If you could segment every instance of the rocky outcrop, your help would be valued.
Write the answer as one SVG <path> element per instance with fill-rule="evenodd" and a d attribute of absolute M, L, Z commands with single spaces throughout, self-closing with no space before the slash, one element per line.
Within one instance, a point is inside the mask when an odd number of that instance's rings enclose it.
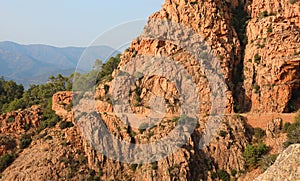
<path fill-rule="evenodd" d="M 299 144 L 295 144 L 290 146 L 277 157 L 277 159 L 274 164 L 270 167 L 261 175 L 255 179 L 255 181 L 274 180 L 285 180 L 290 181 L 299 180 L 300 178 L 300 174 L 299 176 L 300 170 L 300 146 Z"/>
<path fill-rule="evenodd" d="M 72 110 L 73 102 L 72 104 L 74 93 L 69 91 L 63 91 L 61 92 L 57 92 L 57 93 L 53 95 L 52 100 L 52 110 L 54 110 L 56 114 L 62 117 L 67 118 L 69 114 Z"/>
<path fill-rule="evenodd" d="M 282 120 L 281 118 L 277 118 L 273 120 L 268 123 L 266 130 L 266 136 L 269 137 L 274 137 L 282 128 Z"/>
<path fill-rule="evenodd" d="M 300 27 L 300 22 L 299 15 L 300 17 L 299 6 L 299 1 L 297 0 L 283 0 L 273 1 L 253 0 L 254 1 L 247 0 L 247 2 L 246 9 L 253 19 L 257 18 L 262 17 L 267 13 L 267 14 L 278 15 L 284 17 L 287 21 L 292 22 L 299 27 Z"/>
<path fill-rule="evenodd" d="M 249 22 L 247 28 L 247 33 L 248 43 L 245 50 L 244 67 L 244 85 L 246 97 L 245 107 L 252 112 L 290 112 L 292 107 L 297 110 L 297 106 L 291 104 L 290 100 L 292 99 L 297 100 L 299 89 L 300 71 L 300 50 L 299 46 L 300 42 L 299 15 L 299 2 L 297 2 L 293 5 L 287 1 L 264 1 L 256 0 L 247 8 L 252 18 Z"/>
<path fill-rule="evenodd" d="M 25 180 L 23 181 L 42 180 L 87 180 L 90 175 L 88 173 L 88 168 L 86 164 L 86 158 L 83 152 L 80 138 L 76 134 L 69 141 L 70 136 L 70 132 L 74 132 L 74 128 L 69 128 L 69 130 L 62 130 L 53 128 L 53 129 L 44 131 L 39 135 L 35 137 L 30 147 L 24 150 L 19 155 L 16 159 L 2 174 L 2 180 Z"/>
<path fill-rule="evenodd" d="M 299 25 L 299 1 L 293 4 L 283 0 L 266 2 L 261 0 L 248 1 L 226 0 L 166 0 L 161 10 L 151 16 L 142 35 L 132 41 L 131 45 L 122 55 L 118 69 L 113 72 L 114 81 L 102 83 L 97 87 L 95 93 L 89 92 L 85 93 L 59 92 L 53 96 L 52 109 L 65 120 L 72 121 L 76 126 L 62 130 L 57 127 L 42 131 L 34 140 L 32 144 L 22 152 L 16 160 L 3 174 L 3 180 L 86 180 L 89 175 L 86 170 L 95 170 L 103 180 L 215 180 L 217 173 L 237 171 L 236 177 L 240 177 L 245 169 L 243 154 L 244 147 L 252 140 L 246 123 L 242 116 L 234 114 L 234 108 L 255 113 L 274 112 L 278 113 L 290 111 L 290 101 L 298 97 L 300 75 L 299 42 L 300 38 Z M 1 124 L 0 133 L 8 134 L 15 133 L 21 134 L 29 127 L 38 128 L 40 124 L 39 107 L 34 107 L 27 110 L 5 114 L 0 117 Z M 270 173 L 280 175 L 281 171 L 276 165 L 284 164 L 285 178 L 294 177 L 298 168 L 287 166 L 295 163 L 298 145 L 287 149 L 272 167 L 265 174 L 258 178 L 273 178 Z M 178 139 L 188 139 L 176 151 L 166 155 L 164 151 L 149 156 L 155 158 L 161 155 L 160 159 L 148 163 L 143 161 L 148 160 L 141 149 L 131 149 L 163 140 L 170 135 L 169 142 L 154 148 L 146 147 L 147 154 L 170 145 L 176 146 Z M 274 135 L 281 129 L 282 121 L 276 118 L 266 126 L 266 121 L 262 119 L 260 127 L 267 128 L 268 139 L 275 139 Z M 196 124 L 185 113 L 194 108 L 194 104 L 184 105 L 186 96 L 201 106 L 195 106 Z M 239 11 L 247 11 L 250 19 L 247 25 L 232 26 L 244 17 L 237 16 Z M 128 70 L 135 73 L 135 79 L 126 80 L 126 66 L 137 62 L 136 66 Z M 141 72 L 135 71 L 148 64 L 143 57 L 151 57 L 148 70 Z M 221 88 L 210 83 L 220 77 L 225 83 Z M 149 75 L 168 64 L 169 60 L 174 63 L 156 75 Z M 13 147 L 5 142 L 5 146 L 1 146 L 0 153 L 4 153 Z M 121 160 L 133 154 L 140 162 Z M 120 142 L 114 142 L 112 138 L 132 145 L 124 150 Z M 185 134 L 171 135 L 174 128 L 181 130 Z M 173 23 L 175 30 L 168 33 L 166 26 Z M 204 144 L 202 138 L 210 134 L 213 138 Z M 224 101 L 216 102 L 221 91 Z M 188 77 L 180 74 L 182 69 L 186 70 Z M 127 90 L 126 94 L 117 88 L 122 86 Z M 128 110 L 132 111 L 126 118 L 123 113 Z M 188 96 L 181 94 L 184 90 L 189 90 Z M 182 121 L 189 124 L 177 127 Z M 162 60 L 157 64 L 153 61 L 157 58 Z M 122 85 L 116 85 L 116 80 L 122 81 Z M 126 102 L 119 102 L 123 97 L 127 98 Z M 81 98 L 73 100 L 77 93 Z M 177 80 L 170 78 L 174 73 Z M 195 125 L 191 131 L 188 126 Z M 212 60 L 206 63 L 203 59 Z M 193 52 L 199 53 L 198 58 Z M 186 82 L 186 87 L 182 86 Z M 244 36 L 245 40 L 240 39 Z"/>
<path fill-rule="evenodd" d="M 230 7 L 229 5 L 223 1 L 201 1 L 167 0 L 164 4 L 162 10 L 156 13 L 149 18 L 149 22 L 157 20 L 168 21 L 182 25 L 183 29 L 180 29 L 176 32 L 171 32 L 179 38 L 179 44 L 170 40 L 165 40 L 163 35 L 162 38 L 152 39 L 149 36 L 149 32 L 145 31 L 142 36 L 132 42 L 128 52 L 124 53 L 119 67 L 122 67 L 135 56 L 142 55 L 160 56 L 167 57 L 175 61 L 184 66 L 184 67 L 192 77 L 201 93 L 199 93 L 199 98 L 204 103 L 201 112 L 205 114 L 205 113 L 209 112 L 210 106 L 210 89 L 208 80 L 206 77 L 207 70 L 198 63 L 198 57 L 194 57 L 189 50 L 190 47 L 180 47 L 180 41 L 184 41 L 187 37 L 192 42 L 192 36 L 186 37 L 181 32 L 185 29 L 192 30 L 196 34 L 200 36 L 204 41 L 203 45 L 207 45 L 211 47 L 214 56 L 219 59 L 219 63 L 222 70 L 223 76 L 228 86 L 224 86 L 227 98 L 226 107 L 227 105 L 227 112 L 233 112 L 233 107 L 232 92 L 233 87 L 232 82 L 233 76 L 237 70 L 236 67 L 239 63 L 241 50 L 237 35 L 231 25 L 230 18 L 231 20 Z M 159 27 L 152 27 L 152 31 L 164 31 L 159 29 Z M 192 46 L 191 42 L 190 44 L 186 46 Z M 148 38 L 142 38 L 148 36 Z M 164 34 L 164 32 L 159 33 Z"/>
<path fill-rule="evenodd" d="M 211 142 L 208 149 L 209 149 L 208 153 L 214 160 L 218 164 L 219 169 L 224 169 L 229 173 L 233 170 L 240 171 L 245 170 L 245 164 L 243 156 L 243 150 L 250 141 L 250 135 L 246 132 L 249 132 L 248 128 L 245 123 L 242 117 L 231 116 L 233 117 L 228 116 L 224 119 L 223 123 L 220 128 L 217 135 Z"/>
<path fill-rule="evenodd" d="M 32 106 L 32 107 L 28 109 L 15 111 L 0 115 L 0 121 L 1 125 L 0 130 L 0 134 L 11 134 L 9 133 L 16 134 L 21 134 L 25 133 L 28 129 L 32 128 L 35 129 L 39 127 L 40 126 L 40 122 L 41 110 L 39 106 Z"/>

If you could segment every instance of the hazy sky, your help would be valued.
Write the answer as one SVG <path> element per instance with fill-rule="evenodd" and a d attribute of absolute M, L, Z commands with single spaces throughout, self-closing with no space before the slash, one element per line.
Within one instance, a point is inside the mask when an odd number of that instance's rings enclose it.
<path fill-rule="evenodd" d="M 45 44 L 63 47 L 68 46 L 87 46 L 101 34 L 110 29 L 124 23 L 142 19 L 147 20 L 148 16 L 160 9 L 164 0 L 86 0 L 42 0 L 1 0 L 0 13 L 0 41 L 14 41 L 23 44 Z"/>

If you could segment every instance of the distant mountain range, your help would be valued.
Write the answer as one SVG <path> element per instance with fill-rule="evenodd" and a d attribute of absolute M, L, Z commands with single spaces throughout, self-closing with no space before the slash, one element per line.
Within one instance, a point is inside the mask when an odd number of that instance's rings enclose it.
<path fill-rule="evenodd" d="M 13 80 L 19 83 L 22 83 L 26 88 L 31 84 L 37 84 L 46 82 L 49 76 L 58 74 L 69 75 L 75 71 L 86 72 L 90 70 L 96 59 L 99 59 L 104 61 L 110 56 L 117 54 L 118 52 L 111 48 L 106 46 L 95 46 L 87 48 L 81 47 L 71 47 L 61 48 L 45 45 L 22 45 L 12 42 L 5 41 L 7 42 L 0 42 L 0 76 L 4 76 L 5 79 L 9 80 Z M 76 69 L 78 63 L 80 59 L 80 66 Z M 81 58 L 82 54 L 86 55 Z"/>

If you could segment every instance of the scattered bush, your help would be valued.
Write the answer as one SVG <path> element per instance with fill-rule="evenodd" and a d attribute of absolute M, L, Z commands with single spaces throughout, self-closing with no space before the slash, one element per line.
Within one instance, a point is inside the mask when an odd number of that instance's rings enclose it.
<path fill-rule="evenodd" d="M 11 115 L 7 118 L 7 122 L 10 123 L 14 122 L 15 121 L 15 117 Z"/>
<path fill-rule="evenodd" d="M 136 135 L 136 133 L 132 130 L 130 130 L 129 134 L 131 138 L 134 138 Z"/>
<path fill-rule="evenodd" d="M 296 122 L 300 122 L 300 111 L 298 111 L 295 117 L 294 121 Z"/>
<path fill-rule="evenodd" d="M 227 132 L 223 130 L 222 129 L 219 133 L 220 136 L 224 138 L 226 137 L 227 133 Z"/>
<path fill-rule="evenodd" d="M 139 128 L 139 132 L 142 134 L 149 126 L 149 124 L 147 123 L 144 123 L 140 124 Z"/>
<path fill-rule="evenodd" d="M 223 181 L 229 181 L 230 179 L 230 175 L 224 170 L 218 170 L 217 173 L 218 178 Z"/>
<path fill-rule="evenodd" d="M 0 172 L 2 172 L 14 161 L 17 156 L 18 155 L 12 154 L 6 154 L 2 156 L 1 155 L 0 162 Z"/>
<path fill-rule="evenodd" d="M 286 147 L 287 147 L 292 144 L 300 143 L 300 121 L 298 121 L 294 123 L 289 125 L 287 129 L 287 140 L 284 145 Z"/>
<path fill-rule="evenodd" d="M 267 151 L 268 149 L 266 145 L 262 143 L 258 143 L 257 145 L 247 145 L 243 153 L 244 159 L 245 157 L 246 164 L 248 168 L 253 168 L 257 167 L 259 159 L 260 159 L 262 155 L 264 155 Z"/>
<path fill-rule="evenodd" d="M 1 136 L 0 139 L 0 145 L 2 146 L 6 146 L 4 147 L 8 150 L 10 150 L 14 149 L 17 145 L 16 141 L 15 140 L 10 138 L 11 137 L 5 136 Z"/>
<path fill-rule="evenodd" d="M 256 82 L 253 86 L 253 88 L 256 94 L 260 93 L 260 87 Z"/>
<path fill-rule="evenodd" d="M 259 18 L 263 18 L 269 16 L 268 12 L 266 11 L 262 11 L 264 12 L 259 13 Z"/>
<path fill-rule="evenodd" d="M 27 134 L 23 134 L 21 137 L 20 142 L 20 146 L 19 144 L 20 149 L 25 149 L 26 148 L 30 145 L 32 141 L 31 136 Z"/>
<path fill-rule="evenodd" d="M 231 174 L 234 178 L 236 176 L 237 172 L 236 170 L 231 170 Z"/>
<path fill-rule="evenodd" d="M 287 132 L 289 127 L 291 126 L 291 123 L 290 122 L 286 122 L 284 125 L 283 130 L 285 132 Z"/>
<path fill-rule="evenodd" d="M 63 129 L 69 128 L 74 126 L 75 125 L 71 122 L 67 121 L 62 121 L 59 125 L 60 128 Z"/>
<path fill-rule="evenodd" d="M 272 27 L 270 25 L 267 29 L 267 32 L 270 33 L 272 32 Z"/>
<path fill-rule="evenodd" d="M 293 5 L 294 4 L 298 1 L 300 0 L 289 0 L 289 3 Z"/>
<path fill-rule="evenodd" d="M 43 112 L 42 119 L 43 120 L 41 124 L 40 128 L 37 129 L 38 134 L 39 133 L 46 128 L 50 128 L 56 126 L 56 124 L 60 121 L 60 117 L 55 114 L 54 111 L 50 110 L 47 110 Z"/>
<path fill-rule="evenodd" d="M 157 170 L 158 168 L 158 162 L 153 162 L 152 164 L 151 162 L 151 167 L 153 170 Z"/>
<path fill-rule="evenodd" d="M 260 159 L 258 165 L 259 163 L 259 165 L 263 171 L 264 171 L 272 165 L 276 160 L 278 155 L 276 154 L 270 154 L 272 155 L 267 155 Z"/>
<path fill-rule="evenodd" d="M 3 112 L 7 112 L 11 111 L 6 109 L 9 107 L 9 103 L 19 99 L 21 98 L 24 92 L 24 88 L 23 85 L 18 85 L 16 82 L 12 81 L 7 81 L 3 78 L 5 77 L 0 77 L 0 114 L 5 113 Z"/>
<path fill-rule="evenodd" d="M 258 140 L 260 140 L 264 138 L 266 134 L 264 130 L 260 128 L 254 128 L 254 137 Z"/>
<path fill-rule="evenodd" d="M 285 147 L 287 147 L 292 144 L 299 143 L 300 143 L 300 111 L 298 111 L 294 119 L 295 122 L 293 124 L 289 123 L 285 123 L 284 126 L 284 130 L 287 134 L 287 140 L 284 144 Z"/>
<path fill-rule="evenodd" d="M 261 56 L 259 54 L 255 54 L 254 58 L 254 62 L 258 64 L 259 64 L 261 60 Z"/>
<path fill-rule="evenodd" d="M 132 171 L 136 171 L 136 169 L 138 165 L 139 164 L 131 164 L 131 169 Z"/>
<path fill-rule="evenodd" d="M 174 117 L 173 119 L 173 123 L 174 121 L 176 125 L 177 125 L 180 119 L 180 117 Z"/>

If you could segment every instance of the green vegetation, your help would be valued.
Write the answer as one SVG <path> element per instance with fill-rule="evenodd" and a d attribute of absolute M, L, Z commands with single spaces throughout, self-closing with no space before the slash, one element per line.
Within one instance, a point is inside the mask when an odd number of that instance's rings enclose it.
<path fill-rule="evenodd" d="M 31 136 L 27 134 L 23 134 L 21 137 L 20 142 L 20 146 L 19 144 L 20 149 L 22 149 L 26 148 L 30 145 L 32 141 Z"/>
<path fill-rule="evenodd" d="M 73 84 L 73 90 L 82 91 L 94 90 L 95 86 L 96 86 L 101 83 L 112 80 L 112 75 L 113 71 L 117 68 L 120 62 L 120 54 L 119 54 L 114 57 L 111 57 L 104 65 L 101 60 L 96 60 L 92 70 L 89 72 L 85 74 L 76 73 L 71 76 L 76 80 Z"/>
<path fill-rule="evenodd" d="M 235 170 L 231 170 L 231 176 L 235 177 L 237 173 L 237 171 Z"/>
<path fill-rule="evenodd" d="M 225 138 L 228 133 L 226 131 L 222 130 L 219 132 L 219 134 L 220 136 L 224 138 Z"/>
<path fill-rule="evenodd" d="M 149 126 L 149 124 L 144 122 L 145 123 L 140 124 L 139 128 L 139 132 L 142 134 Z"/>
<path fill-rule="evenodd" d="M 158 168 L 158 162 L 154 162 L 150 164 L 152 165 L 151 166 L 152 170 L 157 170 Z"/>
<path fill-rule="evenodd" d="M 7 99 L 1 103 L 4 103 L 1 108 L 1 111 L 5 113 L 6 112 L 14 111 L 19 109 L 23 109 L 31 107 L 33 105 L 40 105 L 42 110 L 43 110 L 41 127 L 38 131 L 45 129 L 47 127 L 51 127 L 55 126 L 60 119 L 52 110 L 52 97 L 56 92 L 61 91 L 71 90 L 72 86 L 71 79 L 58 74 L 55 78 L 54 76 L 49 77 L 49 81 L 45 84 L 39 85 L 31 85 L 29 89 L 24 92 L 22 85 L 17 85 L 11 81 L 5 81 L 2 79 L 0 80 L 1 84 L 6 85 L 12 86 L 13 89 L 18 89 L 14 91 L 7 88 L 1 93 L 6 95 L 6 98 L 11 97 L 15 94 L 17 95 L 13 98 Z M 10 120 L 12 121 L 12 117 Z"/>
<path fill-rule="evenodd" d="M 260 128 L 254 128 L 254 141 L 257 142 L 261 141 L 265 136 L 266 134 L 264 130 Z"/>
<path fill-rule="evenodd" d="M 260 93 L 260 87 L 256 82 L 253 86 L 253 88 L 256 94 Z"/>
<path fill-rule="evenodd" d="M 71 122 L 67 121 L 63 121 L 61 122 L 60 122 L 59 126 L 62 130 L 63 129 L 69 128 L 74 126 L 75 125 Z"/>
<path fill-rule="evenodd" d="M 2 172 L 15 160 L 16 156 L 15 154 L 6 154 L 2 156 L 1 155 L 0 162 L 0 172 Z"/>
<path fill-rule="evenodd" d="M 258 64 L 259 64 L 261 60 L 261 56 L 259 54 L 255 54 L 254 58 L 254 62 Z"/>
<path fill-rule="evenodd" d="M 272 27 L 270 25 L 267 30 L 268 33 L 271 33 L 272 31 Z"/>
<path fill-rule="evenodd" d="M 0 136 L 0 145 L 2 146 L 6 146 L 4 147 L 8 150 L 11 150 L 15 148 L 16 148 L 17 144 L 15 140 L 7 136 Z"/>
<path fill-rule="evenodd" d="M 293 5 L 294 4 L 300 0 L 289 0 L 289 3 Z"/>
<path fill-rule="evenodd" d="M 229 181 L 230 179 L 230 175 L 224 170 L 218 170 L 217 173 L 218 178 L 223 181 Z"/>
<path fill-rule="evenodd" d="M 264 171 L 268 169 L 266 168 L 269 168 L 273 163 L 274 165 L 275 160 L 276 160 L 278 155 L 276 154 L 270 154 L 272 155 L 267 155 L 263 157 L 263 158 L 259 160 L 259 164 L 260 168 Z"/>
<path fill-rule="evenodd" d="M 300 112 L 299 110 L 295 118 L 295 122 L 293 124 L 289 123 L 286 123 L 284 126 L 284 130 L 286 130 L 287 134 L 287 140 L 284 144 L 285 147 L 287 147 L 292 144 L 300 143 Z"/>
<path fill-rule="evenodd" d="M 10 115 L 7 120 L 8 123 L 14 122 L 15 121 L 15 117 L 11 115 Z"/>
<path fill-rule="evenodd" d="M 180 117 L 176 116 L 178 117 L 174 117 L 173 119 L 173 123 L 174 121 L 177 126 L 180 120 Z"/>
<path fill-rule="evenodd" d="M 7 111 L 3 110 L 3 106 L 8 104 L 16 99 L 20 99 L 22 96 L 24 92 L 24 88 L 23 85 L 19 85 L 17 84 L 13 81 L 5 81 L 3 77 L 0 77 L 0 114 Z"/>
<path fill-rule="evenodd" d="M 198 1 L 193 1 L 195 2 L 190 2 L 191 6 L 192 5 L 198 4 Z"/>
<path fill-rule="evenodd" d="M 260 159 L 268 150 L 267 146 L 263 143 L 259 143 L 256 145 L 247 145 L 243 153 L 244 159 L 245 157 L 246 164 L 248 168 L 256 168 Z"/>
<path fill-rule="evenodd" d="M 136 170 L 138 166 L 138 164 L 131 164 L 131 166 L 130 166 L 132 171 L 136 171 Z"/>
<path fill-rule="evenodd" d="M 259 18 L 261 19 L 270 15 L 269 14 L 267 11 L 264 11 L 259 13 Z"/>

